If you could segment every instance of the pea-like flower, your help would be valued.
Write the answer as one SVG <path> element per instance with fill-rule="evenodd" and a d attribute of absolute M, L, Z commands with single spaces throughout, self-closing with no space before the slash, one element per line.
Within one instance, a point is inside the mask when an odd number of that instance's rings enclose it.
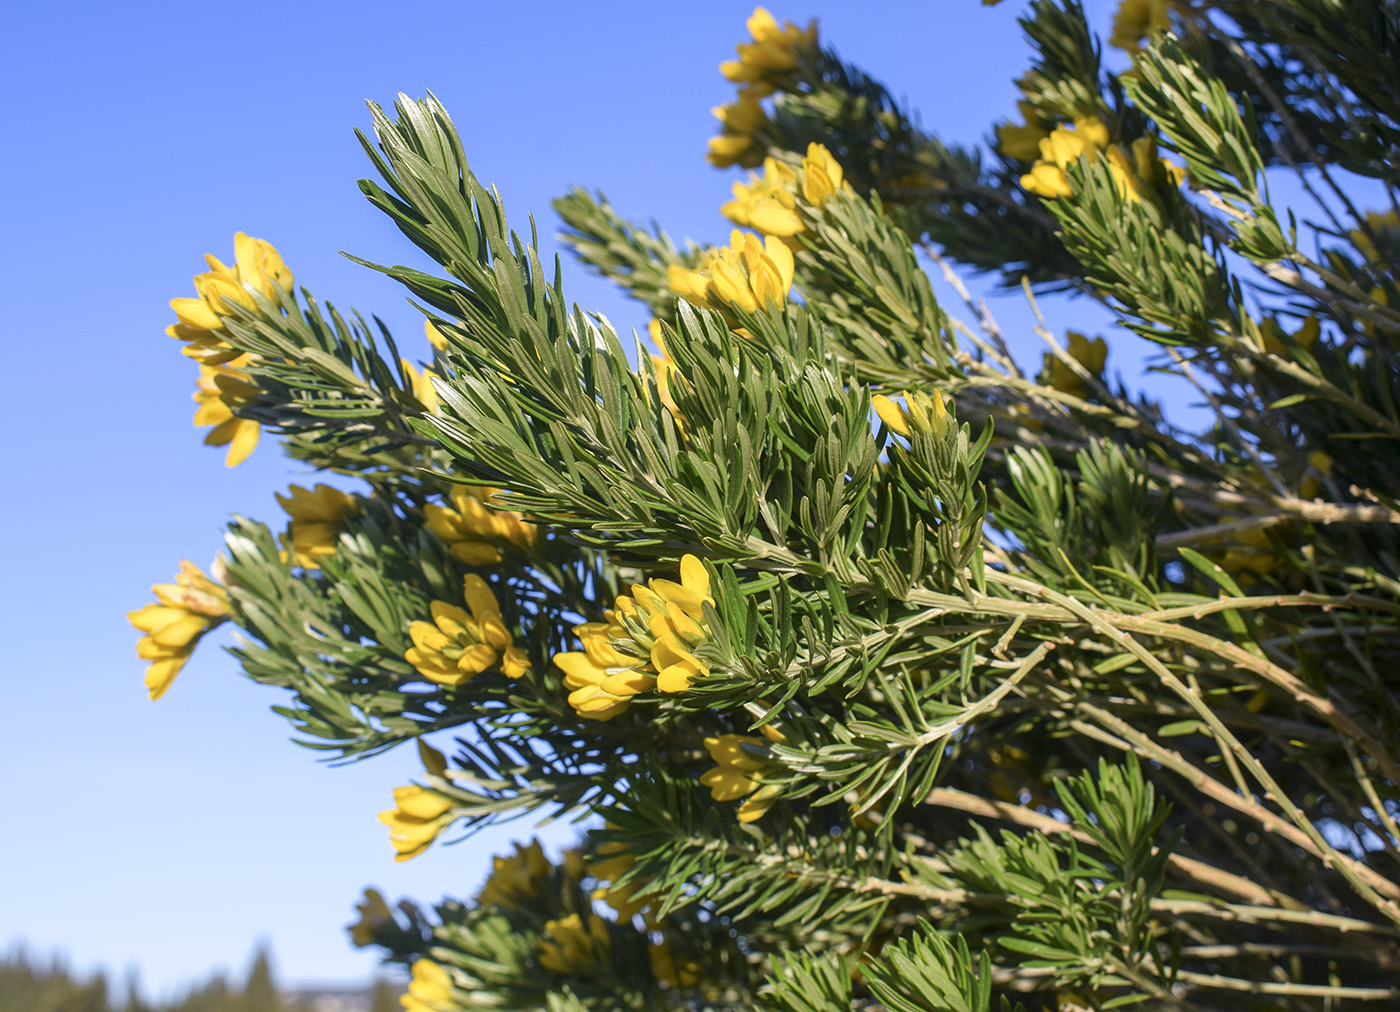
<path fill-rule="evenodd" d="M 1025 190 L 1043 197 L 1054 199 L 1070 196 L 1072 192 L 1064 168 L 1086 155 L 1092 162 L 1109 142 L 1108 128 L 1096 117 L 1085 117 L 1075 121 L 1073 128 L 1062 125 L 1040 140 L 1038 145 L 1040 157 L 1029 172 L 1021 177 L 1020 183 Z"/>
<path fill-rule="evenodd" d="M 405 658 L 427 681 L 452 687 L 461 686 L 480 673 L 498 666 L 509 678 L 518 678 L 529 668 L 529 662 L 525 652 L 514 645 L 512 635 L 502 619 L 500 607 L 489 585 L 476 573 L 464 577 L 464 595 L 468 609 L 441 600 L 430 603 L 431 622 L 417 620 L 411 623 L 409 633 L 414 645 L 406 651 Z"/>
<path fill-rule="evenodd" d="M 779 789 L 776 785 L 764 785 L 760 774 L 769 765 L 751 750 L 765 746 L 764 739 L 734 734 L 726 734 L 715 737 L 705 737 L 704 743 L 712 758 L 718 765 L 701 776 L 700 783 L 710 788 L 712 800 L 731 801 L 746 798 L 737 811 L 738 822 L 746 823 L 756 821 L 768 811 L 776 800 Z M 764 733 L 773 740 L 782 740 L 781 735 L 769 728 L 764 728 Z"/>
<path fill-rule="evenodd" d="M 762 177 L 750 172 L 748 183 L 735 182 L 732 188 L 735 199 L 721 206 L 721 213 L 739 226 L 752 228 L 763 234 L 785 238 L 798 236 L 805 231 L 805 226 L 796 209 L 796 170 L 772 157 L 767 157 L 763 163 L 764 173 Z"/>
<path fill-rule="evenodd" d="M 395 807 L 379 814 L 378 819 L 389 828 L 390 841 L 395 851 L 395 862 L 408 860 L 424 852 L 455 818 L 451 801 L 439 793 L 417 785 L 411 784 L 393 790 Z"/>
<path fill-rule="evenodd" d="M 619 923 L 627 923 L 640 913 L 650 928 L 656 925 L 651 910 L 651 896 L 645 895 L 649 890 L 648 880 L 632 880 L 625 884 L 618 884 L 620 879 L 635 865 L 636 856 L 623 842 L 609 841 L 600 845 L 597 851 L 598 857 L 586 863 L 586 869 L 600 884 L 590 898 L 607 904 L 615 913 Z"/>
<path fill-rule="evenodd" d="M 764 148 L 756 135 L 769 123 L 768 115 L 761 103 L 761 94 L 752 88 L 740 89 L 735 102 L 712 109 L 713 114 L 722 122 L 722 133 L 710 139 L 707 158 L 715 168 L 726 168 L 736 164 L 748 168 L 761 164 L 764 157 Z"/>
<path fill-rule="evenodd" d="M 541 886 L 552 873 L 553 867 L 544 854 L 539 839 L 533 839 L 527 847 L 516 843 L 514 856 L 493 856 L 493 869 L 477 898 L 479 904 L 483 906 L 492 905 L 510 910 L 518 909 L 522 901 L 537 897 Z"/>
<path fill-rule="evenodd" d="M 359 917 L 345 928 L 351 937 L 352 944 L 358 947 L 364 947 L 374 944 L 374 934 L 378 928 L 395 924 L 394 917 L 382 894 L 374 888 L 365 888 L 361 901 L 355 905 Z"/>
<path fill-rule="evenodd" d="M 1108 44 L 1130 53 L 1140 52 L 1142 38 L 1157 35 L 1170 29 L 1170 13 L 1175 5 L 1168 0 L 1122 0 L 1115 13 L 1112 32 Z"/>
<path fill-rule="evenodd" d="M 1291 357 L 1289 346 L 1284 342 L 1285 334 L 1275 317 L 1267 317 L 1260 325 L 1260 331 L 1264 352 L 1286 359 Z M 1304 318 L 1299 329 L 1287 337 L 1306 351 L 1310 351 L 1321 336 L 1321 323 L 1317 315 L 1310 315 Z"/>
<path fill-rule="evenodd" d="M 799 181 L 802 198 L 812 206 L 821 207 L 830 196 L 843 189 L 849 190 L 842 168 L 824 145 L 811 143 L 798 171 L 771 157 L 765 159 L 763 177 L 750 173 L 748 184 L 736 182 L 733 187 L 735 199 L 721 207 L 721 212 L 737 224 L 750 227 L 765 235 L 790 240 L 809 231 L 797 208 Z"/>
<path fill-rule="evenodd" d="M 1097 377 L 1101 375 L 1105 366 L 1108 349 L 1103 337 L 1096 337 L 1091 341 L 1083 334 L 1070 330 L 1067 334 L 1067 353 L 1091 375 Z M 1082 398 L 1088 396 L 1089 391 L 1083 379 L 1068 365 L 1052 354 L 1045 353 L 1042 375 L 1044 382 L 1053 389 Z"/>
<path fill-rule="evenodd" d="M 449 494 L 451 507 L 431 504 L 424 507 L 426 526 L 449 546 L 452 556 L 459 561 L 471 566 L 487 566 L 499 563 L 502 559 L 501 547 L 507 544 L 527 556 L 535 550 L 538 540 L 538 527 L 525 521 L 520 513 L 501 508 L 494 498 L 499 490 L 486 487 L 454 486 Z"/>
<path fill-rule="evenodd" d="M 228 595 L 224 587 L 204 574 L 192 563 L 182 559 L 175 583 L 157 584 L 152 587 L 158 602 L 128 613 L 128 618 L 134 627 L 145 634 L 137 643 L 137 655 L 150 663 L 144 680 L 151 700 L 157 700 L 165 693 L 204 635 L 227 619 L 230 615 Z"/>
<path fill-rule="evenodd" d="M 213 429 L 205 435 L 204 444 L 216 446 L 227 445 L 226 466 L 233 467 L 245 460 L 256 447 L 260 436 L 260 425 L 256 421 L 235 416 L 232 410 L 246 403 L 256 392 L 257 388 L 250 376 L 238 367 L 251 362 L 251 356 L 242 355 L 223 365 L 211 365 L 201 362 L 195 392 L 192 398 L 198 406 L 192 422 L 197 427 L 212 425 Z"/>
<path fill-rule="evenodd" d="M 872 399 L 872 404 L 879 418 L 894 432 L 907 438 L 915 431 L 932 433 L 941 438 L 947 431 L 950 420 L 949 412 L 941 394 L 904 391 L 905 402 L 902 406 L 886 395 L 875 395 Z"/>
<path fill-rule="evenodd" d="M 454 1012 L 459 1006 L 453 997 L 451 976 L 442 966 L 426 958 L 420 958 L 413 963 L 408 991 L 400 1000 L 405 1012 Z"/>
<path fill-rule="evenodd" d="M 445 352 L 448 344 L 448 340 L 445 334 L 430 320 L 425 320 L 424 324 L 425 336 L 431 347 L 436 351 L 441 352 Z"/>
<path fill-rule="evenodd" d="M 804 201 L 816 207 L 820 207 L 837 192 L 850 190 L 849 184 L 845 182 L 843 169 L 825 146 L 817 143 L 809 143 L 808 150 L 801 165 L 802 191 Z"/>
<path fill-rule="evenodd" d="M 631 594 L 616 598 L 615 607 L 604 612 L 605 621 L 585 623 L 574 628 L 585 649 L 556 655 L 553 663 L 564 672 L 564 685 L 571 690 L 567 702 L 584 718 L 607 721 L 625 710 L 636 695 L 654 689 L 666 693 L 686 692 L 694 679 L 709 673 L 709 666 L 692 652 L 709 638 L 709 627 L 702 608 L 704 602 L 712 602 L 708 573 L 699 558 L 687 554 L 680 562 L 681 583 L 663 579 L 650 579 L 648 586 L 632 585 Z"/>
<path fill-rule="evenodd" d="M 282 536 L 283 549 L 290 551 L 296 564 L 308 569 L 318 568 L 320 559 L 335 553 L 337 541 L 343 526 L 346 513 L 355 508 L 354 497 L 327 485 L 318 483 L 311 491 L 297 485 L 290 486 L 290 496 L 276 495 L 278 501 L 290 519 L 287 533 Z"/>
<path fill-rule="evenodd" d="M 688 958 L 676 959 L 670 939 L 663 934 L 661 940 L 652 944 L 648 952 L 652 972 L 658 984 L 664 988 L 675 988 L 688 989 L 698 987 L 704 979 L 703 967 L 696 959 Z"/>
<path fill-rule="evenodd" d="M 699 270 L 689 271 L 678 265 L 670 265 L 668 277 L 671 290 L 693 304 L 723 311 L 733 306 L 751 314 L 764 305 L 784 306 L 793 281 L 794 263 L 792 252 L 781 239 L 771 236 L 760 242 L 757 236 L 734 229 L 731 234 L 731 246 L 709 250 Z"/>
<path fill-rule="evenodd" d="M 607 959 L 611 950 L 607 922 L 595 913 L 588 913 L 586 926 L 580 914 L 575 913 L 566 917 L 545 922 L 545 936 L 540 942 L 539 964 L 552 972 L 563 974 L 595 974 L 601 967 L 602 960 Z"/>
<path fill-rule="evenodd" d="M 170 336 L 188 343 L 182 352 L 206 365 L 219 365 L 238 357 L 240 352 L 230 347 L 221 335 L 224 329 L 222 316 L 230 314 L 230 303 L 252 308 L 255 304 L 249 288 L 269 299 L 276 299 L 278 286 L 289 290 L 293 282 L 293 275 L 270 243 L 239 232 L 234 236 L 235 264 L 228 267 L 212 255 L 205 255 L 211 270 L 193 278 L 198 297 L 173 299 L 170 304 L 179 321 L 166 328 Z"/>
<path fill-rule="evenodd" d="M 738 60 L 722 62 L 719 70 L 732 82 L 746 84 L 766 95 L 781 86 L 804 58 L 815 52 L 818 38 L 815 19 L 804 29 L 787 20 L 781 27 L 768 10 L 759 6 L 745 23 L 753 41 L 737 44 Z"/>
<path fill-rule="evenodd" d="M 999 125 L 996 129 L 999 151 L 1004 155 L 1015 160 L 1028 163 L 1033 162 L 1039 157 L 1041 140 L 1045 139 L 1050 133 L 1046 123 L 1031 104 L 1024 101 L 1018 101 L 1017 105 L 1023 121 L 1022 125 L 1007 123 Z"/>
<path fill-rule="evenodd" d="M 413 395 L 422 405 L 426 414 L 437 414 L 439 409 L 439 397 L 432 381 L 439 376 L 430 368 L 425 367 L 420 371 L 407 359 L 401 359 L 400 363 L 409 381 L 409 389 Z"/>

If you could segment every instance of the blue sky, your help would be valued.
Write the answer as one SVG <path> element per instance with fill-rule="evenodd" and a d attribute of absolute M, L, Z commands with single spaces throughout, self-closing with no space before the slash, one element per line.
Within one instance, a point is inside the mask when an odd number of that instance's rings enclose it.
<path fill-rule="evenodd" d="M 0 220 L 7 389 L 0 401 L 9 492 L 1 496 L 0 629 L 7 648 L 0 664 L 9 723 L 0 746 L 0 943 L 65 953 L 77 970 L 139 968 L 148 990 L 163 995 L 218 968 L 240 975 L 257 938 L 272 943 L 284 981 L 366 980 L 375 959 L 350 947 L 342 931 L 362 884 L 426 900 L 473 891 L 490 855 L 531 830 L 522 822 L 396 866 L 377 814 L 418 766 L 409 750 L 350 768 L 329 768 L 289 741 L 289 728 L 268 710 L 279 695 L 242 679 L 217 642 L 207 642 L 159 704 L 147 701 L 126 612 L 150 600 L 148 585 L 169 580 L 182 556 L 206 566 L 218 549 L 224 518 L 236 511 L 276 521 L 275 492 L 312 477 L 282 461 L 270 439 L 234 471 L 191 428 L 193 365 L 164 334 L 170 298 L 189 295 L 205 251 L 228 259 L 235 230 L 269 239 L 317 297 L 377 314 L 413 348 L 422 324 L 398 287 L 339 256 L 341 249 L 381 262 L 416 262 L 411 246 L 355 189 L 368 167 L 351 128 L 369 126 L 363 102 L 434 90 L 452 112 L 478 175 L 499 185 L 518 229 L 535 213 L 548 253 L 556 251 L 550 199 L 576 184 L 603 189 L 624 215 L 656 218 L 677 238 L 723 241 L 730 227 L 717 213 L 736 174 L 713 171 L 702 157 L 715 123 L 708 111 L 733 93 L 715 68 L 742 38 L 750 4 L 372 4 L 20 4 L 0 42 L 0 69 L 10 107 Z M 818 17 L 823 40 L 882 79 L 946 139 L 972 144 L 1014 110 L 1013 78 L 1025 67 L 1014 2 L 987 9 L 972 0 L 855 4 L 773 5 L 778 18 Z M 567 264 L 566 293 L 624 330 L 645 325 L 646 312 Z M 1018 295 L 993 303 L 1016 346 L 1036 352 Z M 1059 313 L 1056 329 L 1103 325 L 1083 304 Z M 1140 355 L 1120 333 L 1109 363 L 1133 374 Z M 1108 28 L 1111 3 L 1086 3 L 1095 24 Z M 572 837 L 567 825 L 546 833 L 556 843 Z"/>

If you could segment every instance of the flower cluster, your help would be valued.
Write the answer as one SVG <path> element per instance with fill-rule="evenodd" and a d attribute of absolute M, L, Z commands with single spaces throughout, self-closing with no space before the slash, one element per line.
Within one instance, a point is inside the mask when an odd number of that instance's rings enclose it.
<path fill-rule="evenodd" d="M 362 898 L 355 908 L 359 914 L 359 918 L 346 927 L 354 946 L 364 948 L 374 943 L 374 933 L 378 928 L 395 924 L 394 918 L 382 894 L 374 888 L 366 888 Z"/>
<path fill-rule="evenodd" d="M 740 823 L 751 823 L 762 817 L 775 802 L 779 789 L 776 785 L 765 785 L 759 775 L 768 765 L 753 749 L 764 747 L 764 739 L 734 734 L 726 734 L 715 737 L 705 737 L 704 743 L 712 758 L 718 765 L 700 777 L 700 784 L 710 788 L 712 800 L 730 801 L 747 798 L 739 807 L 737 817 Z M 768 740 L 783 741 L 781 734 L 769 726 L 760 729 Z"/>
<path fill-rule="evenodd" d="M 1042 118 L 1031 103 L 1019 100 L 1017 104 L 1023 120 L 1021 125 L 1006 123 L 999 125 L 996 129 L 998 148 L 1003 155 L 1021 162 L 1031 163 L 1040 157 L 1040 142 L 1048 136 L 1054 124 Z"/>
<path fill-rule="evenodd" d="M 410 983 L 407 992 L 400 1000 L 405 1012 L 453 1012 L 461 1006 L 454 1000 L 450 974 L 442 966 L 426 958 L 420 958 L 412 964 Z"/>
<path fill-rule="evenodd" d="M 295 564 L 307 569 L 318 568 L 320 559 L 335 554 L 337 540 L 344 524 L 345 514 L 355 508 L 355 501 L 352 496 L 330 486 L 318 483 L 310 491 L 298 485 L 290 486 L 290 496 L 276 495 L 277 500 L 290 518 L 288 529 L 281 539 L 284 550 L 290 552 Z"/>
<path fill-rule="evenodd" d="M 581 914 L 574 913 L 565 917 L 547 921 L 545 925 L 545 936 L 540 942 L 539 962 L 545 969 L 562 974 L 589 974 L 598 972 L 604 959 L 608 958 L 611 952 L 611 942 L 606 921 L 595 913 L 588 913 L 586 927 Z"/>
<path fill-rule="evenodd" d="M 182 352 L 204 364 L 219 365 L 238 357 L 240 353 L 223 339 L 223 316 L 229 315 L 230 303 L 251 308 L 257 305 L 250 291 L 255 291 L 271 301 L 277 299 L 277 287 L 290 289 L 294 278 L 275 249 L 264 240 L 252 238 L 239 231 L 234 237 L 235 265 L 227 267 L 212 255 L 205 255 L 211 270 L 193 278 L 198 297 L 172 299 L 170 304 L 179 321 L 167 327 L 167 335 L 188 343 Z"/>
<path fill-rule="evenodd" d="M 794 264 L 792 252 L 780 238 L 770 236 L 761 242 L 757 236 L 734 229 L 731 234 L 731 246 L 709 250 L 702 266 L 693 272 L 674 264 L 669 267 L 668 281 L 671 291 L 695 305 L 722 311 L 734 306 L 747 313 L 757 312 L 760 307 L 769 304 L 782 307 L 793 282 Z"/>
<path fill-rule="evenodd" d="M 652 688 L 667 693 L 685 692 L 695 678 L 709 673 L 709 666 L 691 652 L 708 639 L 709 629 L 702 605 L 711 600 L 709 574 L 697 556 L 685 555 L 680 564 L 681 583 L 663 579 L 650 579 L 648 586 L 632 585 L 631 594 L 616 598 L 615 607 L 604 612 L 605 621 L 584 623 L 574 628 L 585 649 L 556 655 L 553 662 L 564 672 L 564 685 L 571 690 L 567 702 L 584 718 L 607 721 L 626 710 L 635 696 Z"/>
<path fill-rule="evenodd" d="M 1123 0 L 1115 13 L 1112 32 L 1108 44 L 1130 53 L 1138 53 L 1141 48 L 1140 42 L 1146 37 L 1151 37 L 1170 30 L 1170 14 L 1175 5 L 1169 0 Z"/>
<path fill-rule="evenodd" d="M 1142 137 L 1132 143 L 1130 150 L 1119 144 L 1109 144 L 1109 129 L 1096 117 L 1085 117 L 1075 121 L 1074 127 L 1059 125 L 1038 143 L 1040 157 L 1029 172 L 1020 178 L 1020 184 L 1027 191 L 1048 199 L 1068 198 L 1073 192 L 1065 168 L 1084 157 L 1094 164 L 1103 156 L 1120 197 L 1129 202 L 1151 200 L 1153 189 L 1179 185 L 1185 177 L 1184 169 L 1159 159 L 1155 138 Z"/>
<path fill-rule="evenodd" d="M 137 641 L 137 653 L 140 658 L 151 662 L 146 672 L 145 683 L 151 700 L 159 699 L 167 690 L 192 653 L 201 637 L 230 617 L 229 600 L 224 587 L 204 574 L 192 563 L 182 559 L 175 583 L 157 584 L 152 587 L 158 602 L 128 613 L 128 619 L 136 629 L 146 634 Z"/>
<path fill-rule="evenodd" d="M 199 366 L 200 372 L 192 398 L 198 406 L 193 419 L 195 427 L 214 426 L 204 439 L 206 445 L 227 446 L 226 467 L 236 466 L 246 459 L 256 447 L 260 436 L 260 425 L 254 420 L 234 416 L 233 409 L 247 403 L 256 392 L 256 385 L 248 374 L 238 367 L 250 364 L 253 356 L 244 354 L 221 365 L 211 365 L 201 362 Z"/>
<path fill-rule="evenodd" d="M 1108 349 L 1103 337 L 1095 337 L 1092 341 L 1080 332 L 1068 331 L 1067 336 L 1067 353 L 1091 375 L 1097 377 L 1102 374 L 1106 361 Z M 1084 380 L 1067 363 L 1047 352 L 1044 356 L 1043 381 L 1055 390 L 1081 398 L 1087 397 L 1089 392 Z"/>
<path fill-rule="evenodd" d="M 915 431 L 930 432 L 939 437 L 946 433 L 949 422 L 949 412 L 941 395 L 904 391 L 905 403 L 903 407 L 886 395 L 875 395 L 872 399 L 872 404 L 879 418 L 894 432 L 907 438 Z"/>
<path fill-rule="evenodd" d="M 809 231 L 797 209 L 797 198 L 799 191 L 807 204 L 820 208 L 834 193 L 844 189 L 849 190 L 842 168 L 824 145 L 811 143 L 798 171 L 770 156 L 764 160 L 764 176 L 750 173 L 748 183 L 736 182 L 733 186 L 734 200 L 723 205 L 720 212 L 738 225 L 752 228 L 765 235 L 791 240 Z"/>
<path fill-rule="evenodd" d="M 760 134 L 769 121 L 761 102 L 763 98 L 794 83 L 793 76 L 803 57 L 815 51 L 817 39 L 815 20 L 802 30 L 789 21 L 780 27 L 768 10 L 759 7 L 746 22 L 753 41 L 737 45 L 739 60 L 722 62 L 719 69 L 729 80 L 741 86 L 734 102 L 712 110 L 723 126 L 721 134 L 709 140 L 708 160 L 716 167 L 724 168 L 737 164 L 747 169 L 763 163 L 765 150 Z"/>
<path fill-rule="evenodd" d="M 530 666 L 525 652 L 514 645 L 512 634 L 502 619 L 500 607 L 489 585 L 476 573 L 464 577 L 464 595 L 468 609 L 447 602 L 433 601 L 430 605 L 431 622 L 416 620 L 411 623 L 409 633 L 414 646 L 406 651 L 405 658 L 425 679 L 436 684 L 456 687 L 464 684 L 480 673 L 499 665 L 508 678 L 519 678 Z"/>
<path fill-rule="evenodd" d="M 413 784 L 393 790 L 395 807 L 378 814 L 379 821 L 389 827 L 390 841 L 395 851 L 395 862 L 406 861 L 424 852 L 455 818 L 452 802 L 439 792 Z M 420 756 L 428 773 L 439 778 L 445 777 L 447 764 L 443 755 L 419 739 L 418 744 Z"/>
<path fill-rule="evenodd" d="M 454 486 L 450 493 L 451 506 L 428 505 L 424 507 L 426 526 L 449 546 L 453 558 L 468 565 L 487 566 L 499 563 L 502 559 L 501 546 L 508 545 L 525 554 L 533 552 L 538 542 L 538 528 L 524 521 L 520 513 L 499 508 L 492 500 L 499 490 L 487 487 Z"/>
<path fill-rule="evenodd" d="M 735 102 L 713 108 L 712 112 L 722 123 L 722 132 L 709 140 L 707 158 L 715 168 L 725 168 L 735 165 L 751 169 L 761 163 L 764 157 L 764 146 L 757 135 L 769 122 L 767 113 L 760 101 L 760 96 L 750 89 L 742 89 Z"/>
<path fill-rule="evenodd" d="M 236 417 L 233 410 L 245 404 L 256 391 L 256 385 L 242 368 L 254 363 L 254 358 L 228 345 L 222 317 L 229 314 L 231 304 L 253 309 L 256 304 L 253 291 L 272 301 L 278 298 L 278 287 L 289 289 L 294 279 L 277 252 L 268 242 L 238 232 L 235 236 L 235 265 L 227 266 L 211 255 L 205 255 L 211 270 L 193 278 L 198 297 L 170 300 L 179 321 L 165 328 L 170 336 L 187 343 L 181 351 L 201 364 L 194 399 L 199 406 L 194 417 L 195 426 L 216 426 L 205 438 L 206 445 L 227 446 L 226 465 L 231 467 L 243 462 L 256 446 L 260 430 L 257 422 Z"/>
<path fill-rule="evenodd" d="M 538 897 L 541 885 L 550 877 L 553 867 L 545 855 L 538 839 L 533 839 L 527 847 L 516 843 L 514 856 L 493 856 L 493 869 L 477 898 L 479 905 L 492 905 L 510 910 L 518 909 L 522 901 Z"/>
<path fill-rule="evenodd" d="M 791 72 L 797 69 L 802 58 L 816 51 L 818 38 L 816 22 L 812 19 L 804 30 L 788 20 L 781 27 L 767 9 L 758 6 L 745 23 L 753 41 L 736 45 L 739 59 L 720 63 L 721 73 L 731 82 L 744 86 L 740 93 L 765 97 L 789 82 Z"/>

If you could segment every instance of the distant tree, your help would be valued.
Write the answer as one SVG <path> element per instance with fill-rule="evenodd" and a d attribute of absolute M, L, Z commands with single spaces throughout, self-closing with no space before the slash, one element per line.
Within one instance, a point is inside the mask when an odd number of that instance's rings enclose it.
<path fill-rule="evenodd" d="M 206 984 L 190 992 L 182 1001 L 161 1011 L 163 1012 L 240 1012 L 237 997 L 229 988 L 225 980 L 219 976 L 215 976 Z"/>
<path fill-rule="evenodd" d="M 31 964 L 24 952 L 18 952 L 0 960 L 0 1012 L 111 1012 L 107 999 L 106 979 L 99 974 L 90 982 L 82 983 L 72 977 L 59 959 L 54 958 L 46 965 Z"/>
<path fill-rule="evenodd" d="M 369 1012 L 399 1012 L 401 1006 L 399 1000 L 399 989 L 391 985 L 387 980 L 381 978 L 375 981 L 370 993 L 370 999 Z"/>
<path fill-rule="evenodd" d="M 270 960 L 266 949 L 260 946 L 256 952 L 239 1006 L 243 1012 L 282 1012 L 283 1006 L 276 989 L 271 970 Z"/>

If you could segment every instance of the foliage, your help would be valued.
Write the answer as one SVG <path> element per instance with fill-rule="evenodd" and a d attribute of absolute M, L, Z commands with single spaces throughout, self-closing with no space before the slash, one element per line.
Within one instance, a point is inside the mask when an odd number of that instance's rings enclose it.
<path fill-rule="evenodd" d="M 815 25 L 781 24 L 760 8 L 725 75 L 741 87 L 709 149 L 712 163 L 756 169 L 723 212 L 757 231 L 707 251 L 630 224 L 600 196 L 577 190 L 556 204 L 577 258 L 649 307 L 656 320 L 634 356 L 606 321 L 566 301 L 564 270 L 508 225 L 502 195 L 476 178 L 449 114 L 434 97 L 373 107 L 364 193 L 441 271 L 364 264 L 403 283 L 424 313 L 429 357 L 409 363 L 386 328 L 316 301 L 265 243 L 239 236 L 236 269 L 218 264 L 177 307 L 192 358 L 238 373 L 205 377 L 231 418 L 276 431 L 291 456 L 354 484 L 292 491 L 286 532 L 235 516 L 211 579 L 191 567 L 136 616 L 160 692 L 213 625 L 232 623 L 246 674 L 291 696 L 279 710 L 313 749 L 357 759 L 417 740 L 425 771 L 381 817 L 402 860 L 448 836 L 519 816 L 592 818 L 580 848 L 551 861 L 535 843 L 498 858 L 478 894 L 425 907 L 366 891 L 350 936 L 413 970 L 405 1009 L 892 1009 L 1331 1009 L 1400 999 L 1400 722 L 1400 479 L 1394 466 L 1400 434 L 1400 224 L 1396 208 L 1400 6 L 1391 0 L 1124 0 L 1105 49 L 1075 0 L 1033 0 L 1021 21 L 1032 51 L 1019 114 L 984 152 L 949 146 L 923 130 L 882 84 L 823 48 Z M 984 306 L 967 323 L 939 303 L 921 253 L 963 294 L 954 263 L 1036 292 L 1059 289 L 1100 301 L 1121 325 L 1114 340 L 1036 327 L 1049 349 L 1036 369 L 1016 360 Z M 1158 370 L 1194 385 L 1213 418 L 1200 432 L 1179 428 L 1149 396 L 1104 372 L 1110 342 L 1155 341 Z"/>
<path fill-rule="evenodd" d="M 57 958 L 38 962 L 22 951 L 13 952 L 0 961 L 0 1009 L 4 1012 L 115 1012 L 120 1009 L 130 1012 L 307 1012 L 309 1005 L 285 1002 L 276 988 L 266 950 L 256 952 L 242 990 L 232 989 L 221 976 L 215 975 L 203 983 L 194 985 L 183 996 L 168 1003 L 151 1004 L 144 1000 L 134 979 L 129 982 L 127 992 L 121 1000 L 111 998 L 104 976 L 100 973 L 86 981 L 75 978 Z M 392 989 L 381 980 L 372 993 L 384 996 L 374 1011 L 397 1007 Z"/>

